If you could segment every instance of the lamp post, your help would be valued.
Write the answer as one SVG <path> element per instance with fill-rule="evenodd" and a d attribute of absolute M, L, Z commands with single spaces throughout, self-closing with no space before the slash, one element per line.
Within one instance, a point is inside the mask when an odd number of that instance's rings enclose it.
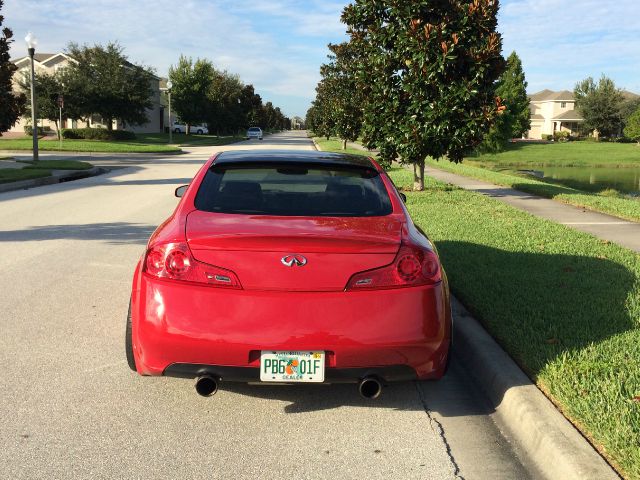
<path fill-rule="evenodd" d="M 171 145 L 172 141 L 172 137 L 173 127 L 171 119 L 171 94 L 172 82 L 168 80 L 167 85 L 168 102 L 169 118 L 169 142 Z"/>
<path fill-rule="evenodd" d="M 37 45 L 37 39 L 32 32 L 29 32 L 25 38 L 28 48 L 28 52 L 30 57 L 31 63 L 30 81 L 31 87 L 31 103 L 32 125 L 33 149 L 33 161 L 38 162 L 38 128 L 36 118 L 37 120 L 35 89 L 35 81 L 34 60 L 35 48 Z"/>

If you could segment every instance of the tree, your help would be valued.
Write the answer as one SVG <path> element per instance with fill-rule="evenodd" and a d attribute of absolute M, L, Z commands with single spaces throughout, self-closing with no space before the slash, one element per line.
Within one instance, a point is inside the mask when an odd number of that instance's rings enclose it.
<path fill-rule="evenodd" d="M 530 129 L 530 113 L 529 100 L 526 90 L 527 84 L 520 59 L 514 50 L 509 56 L 506 62 L 506 68 L 500 77 L 496 85 L 496 95 L 505 107 L 504 111 L 497 117 L 495 122 L 484 139 L 480 148 L 484 151 L 495 152 L 503 150 L 510 139 L 520 137 Z"/>
<path fill-rule="evenodd" d="M 192 59 L 181 55 L 177 65 L 169 67 L 169 78 L 172 83 L 172 103 L 179 118 L 186 123 L 186 134 L 190 134 L 190 126 L 207 120 L 208 116 L 209 103 L 207 97 L 214 79 L 215 71 L 212 63 L 205 59 L 196 59 L 195 64 Z"/>
<path fill-rule="evenodd" d="M 364 136 L 369 146 L 381 148 L 388 155 L 398 153 L 402 162 L 414 165 L 414 189 L 423 190 L 425 160 L 428 155 L 436 159 L 446 156 L 450 161 L 460 162 L 465 154 L 480 143 L 487 130 L 503 107 L 495 96 L 494 84 L 504 67 L 504 60 L 501 55 L 501 36 L 496 32 L 498 0 L 476 0 L 472 2 L 460 0 L 410 0 L 404 1 L 356 0 L 345 8 L 342 19 L 347 25 L 351 40 L 358 51 L 358 80 L 364 91 Z"/>
<path fill-rule="evenodd" d="M 622 120 L 623 130 L 624 132 L 624 129 L 628 123 L 630 118 L 640 107 L 640 97 L 633 96 L 632 94 L 627 93 L 626 97 L 621 105 L 620 112 Z"/>
<path fill-rule="evenodd" d="M 632 115 L 628 117 L 626 125 L 624 129 L 624 134 L 629 138 L 637 142 L 640 147 L 640 106 Z"/>
<path fill-rule="evenodd" d="M 110 131 L 113 127 L 113 120 L 120 120 L 123 124 L 140 125 L 148 122 L 147 112 L 152 106 L 152 95 L 151 82 L 154 74 L 149 68 L 129 62 L 122 47 L 116 43 L 109 43 L 105 46 L 97 44 L 91 47 L 70 43 L 66 51 L 73 60 L 60 73 L 60 80 L 76 97 L 76 107 L 86 117 L 96 114 L 100 115 Z"/>
<path fill-rule="evenodd" d="M 619 134 L 621 130 L 622 124 L 621 106 L 624 98 L 620 89 L 616 88 L 615 83 L 610 79 L 603 74 L 597 84 L 591 76 L 575 85 L 574 94 L 577 109 L 584 119 L 583 127 L 589 131 L 597 130 L 600 136 L 608 137 Z"/>
<path fill-rule="evenodd" d="M 330 114 L 333 120 L 333 129 L 335 134 L 342 139 L 342 148 L 346 149 L 347 142 L 356 140 L 360 134 L 362 123 L 362 100 L 357 82 L 357 71 L 355 67 L 358 53 L 357 49 L 351 42 L 344 42 L 336 45 L 330 43 L 328 47 L 333 53 L 329 55 L 330 63 L 321 66 L 321 75 L 325 84 L 326 93 L 332 100 L 330 106 L 331 110 Z"/>
<path fill-rule="evenodd" d="M 17 93 L 13 91 L 12 82 L 13 75 L 17 69 L 16 65 L 11 62 L 9 52 L 9 46 L 12 41 L 13 33 L 11 29 L 6 27 L 1 29 L 0 42 L 0 135 L 11 128 L 24 111 L 26 99 L 25 95 L 21 93 Z M 0 13 L 0 28 L 3 24 L 4 18 Z M 0 0 L 0 11 L 3 5 L 3 0 Z"/>
<path fill-rule="evenodd" d="M 59 122 L 60 113 L 58 101 L 59 96 L 62 95 L 64 100 L 63 118 L 70 118 L 77 121 L 83 117 L 83 112 L 78 106 L 78 95 L 73 91 L 63 82 L 63 74 L 60 72 L 53 74 L 49 74 L 41 72 L 37 75 L 36 101 L 38 118 L 45 119 L 54 122 L 59 138 L 61 134 Z M 31 82 L 28 76 L 18 83 L 25 94 L 30 92 L 31 87 Z M 25 111 L 30 114 L 31 106 L 27 105 Z"/>
<path fill-rule="evenodd" d="M 212 81 L 207 94 L 208 107 L 206 114 L 206 120 L 211 131 L 216 131 L 218 134 L 223 133 L 237 133 L 239 129 L 246 127 L 246 120 L 247 110 L 242 101 L 242 92 L 245 87 L 241 81 L 238 75 L 232 74 L 226 71 L 220 71 L 214 70 Z"/>

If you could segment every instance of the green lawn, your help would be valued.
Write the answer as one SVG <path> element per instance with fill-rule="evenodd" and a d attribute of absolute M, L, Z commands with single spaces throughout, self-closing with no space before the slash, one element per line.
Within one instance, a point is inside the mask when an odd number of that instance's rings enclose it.
<path fill-rule="evenodd" d="M 414 219 L 436 243 L 449 277 L 452 291 L 533 380 L 567 416 L 627 478 L 640 478 L 640 395 L 640 255 L 614 244 L 534 216 L 491 198 L 429 179 L 427 191 L 410 192 L 413 181 L 412 171 L 404 168 L 394 168 L 389 172 L 397 186 L 406 187 L 407 205 Z"/>
<path fill-rule="evenodd" d="M 172 144 L 176 144 L 182 146 L 214 146 L 225 145 L 237 142 L 245 138 L 242 136 L 226 136 L 204 135 L 189 135 L 177 133 L 172 133 Z M 137 134 L 138 141 L 149 144 L 169 144 L 169 133 L 156 133 L 154 134 Z"/>
<path fill-rule="evenodd" d="M 573 205 L 605 213 L 633 221 L 640 221 L 640 198 L 633 198 L 618 194 L 614 192 L 594 193 L 587 192 L 559 184 L 542 181 L 523 175 L 494 171 L 466 164 L 466 161 L 461 164 L 453 164 L 446 160 L 437 162 L 430 160 L 427 164 L 437 168 L 454 173 L 471 177 L 492 183 L 505 186 L 544 197 L 549 198 Z"/>
<path fill-rule="evenodd" d="M 342 153 L 361 155 L 375 157 L 375 154 L 367 152 L 368 151 L 347 147 L 346 151 L 342 149 L 342 141 L 338 139 L 332 138 L 329 140 L 325 140 L 327 138 L 313 137 L 313 139 L 320 147 L 324 151 L 332 151 Z"/>
<path fill-rule="evenodd" d="M 428 191 L 407 193 L 407 205 L 415 221 L 435 240 L 450 280 L 452 291 L 511 355 L 537 384 L 628 478 L 640 478 L 640 403 L 633 399 L 640 394 L 640 255 L 616 245 L 546 220 L 540 219 L 483 195 L 456 188 L 430 179 Z M 411 187 L 412 172 L 398 168 L 389 172 L 397 185 Z"/>
<path fill-rule="evenodd" d="M 170 153 L 182 151 L 177 147 L 173 146 L 149 143 L 126 141 L 101 141 L 75 140 L 67 139 L 62 141 L 62 149 L 59 142 L 55 140 L 39 140 L 39 150 L 44 151 L 64 151 L 87 152 L 128 153 Z M 0 139 L 0 150 L 32 150 L 32 139 L 24 138 L 26 139 Z"/>
<path fill-rule="evenodd" d="M 7 183 L 38 178 L 51 176 L 50 170 L 22 169 L 4 168 L 0 170 L 0 183 Z"/>
<path fill-rule="evenodd" d="M 518 143 L 509 144 L 506 151 L 496 154 L 486 154 L 468 157 L 465 161 L 480 162 L 493 166 L 521 166 L 525 165 L 534 166 L 615 166 L 640 166 L 640 148 L 635 144 L 627 144 L 603 142 L 578 141 L 562 143 L 540 144 Z"/>

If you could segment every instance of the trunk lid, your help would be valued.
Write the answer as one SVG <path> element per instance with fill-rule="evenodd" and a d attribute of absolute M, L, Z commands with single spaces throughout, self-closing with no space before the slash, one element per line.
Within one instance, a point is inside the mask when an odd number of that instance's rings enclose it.
<path fill-rule="evenodd" d="M 396 214 L 380 217 L 278 217 L 272 216 L 224 214 L 194 211 L 187 218 L 186 232 L 187 240 L 195 260 L 231 270 L 237 274 L 244 289 L 303 291 L 342 291 L 354 273 L 387 265 L 393 261 L 400 245 L 404 216 Z"/>

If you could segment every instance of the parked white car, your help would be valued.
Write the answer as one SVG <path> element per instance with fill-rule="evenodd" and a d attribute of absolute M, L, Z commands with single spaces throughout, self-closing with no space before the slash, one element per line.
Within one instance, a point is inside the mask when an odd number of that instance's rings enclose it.
<path fill-rule="evenodd" d="M 201 124 L 197 125 L 191 125 L 191 130 L 190 128 L 191 133 L 198 134 L 200 135 L 209 133 L 208 128 L 206 124 Z M 186 133 L 186 124 L 182 123 L 178 121 L 175 121 L 172 126 L 173 133 Z"/>
<path fill-rule="evenodd" d="M 252 127 L 248 129 L 245 139 L 249 140 L 253 138 L 257 138 L 259 140 L 263 140 L 263 134 L 262 130 L 258 127 Z"/>

